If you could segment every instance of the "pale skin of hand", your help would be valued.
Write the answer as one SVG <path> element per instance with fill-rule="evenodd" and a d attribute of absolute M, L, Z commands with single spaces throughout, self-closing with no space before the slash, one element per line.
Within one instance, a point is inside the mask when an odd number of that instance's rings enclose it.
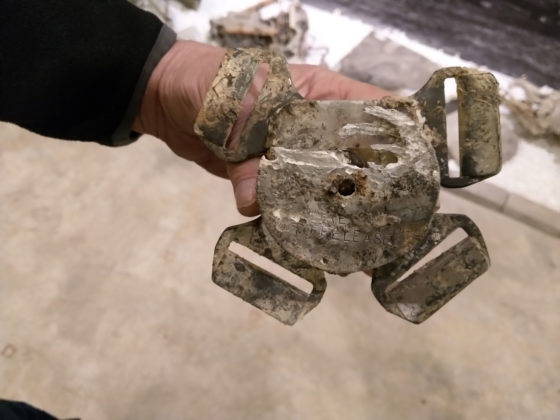
<path fill-rule="evenodd" d="M 244 216 L 254 216 L 259 214 L 256 191 L 256 183 L 259 158 L 250 159 L 244 162 L 236 164 L 227 163 L 215 156 L 202 142 L 193 131 L 194 123 L 224 55 L 224 49 L 189 41 L 177 41 L 157 65 L 151 76 L 142 102 L 141 109 L 133 125 L 134 131 L 152 135 L 162 140 L 180 157 L 193 161 L 213 174 L 231 180 L 238 210 Z M 382 98 L 390 93 L 380 88 L 351 79 L 322 67 L 309 65 L 290 65 L 290 73 L 294 86 L 303 97 L 316 100 L 331 99 L 361 100 Z"/>

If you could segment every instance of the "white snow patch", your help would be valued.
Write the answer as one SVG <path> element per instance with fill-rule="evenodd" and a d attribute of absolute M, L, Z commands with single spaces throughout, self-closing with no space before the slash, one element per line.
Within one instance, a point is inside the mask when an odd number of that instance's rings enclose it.
<path fill-rule="evenodd" d="M 539 203 L 553 210 L 560 212 L 560 151 L 554 153 L 551 147 L 543 140 L 535 140 L 530 142 L 520 139 L 517 152 L 513 158 L 504 164 L 500 173 L 486 181 L 514 193 L 518 194 L 531 201 Z"/>
<path fill-rule="evenodd" d="M 329 68 L 333 68 L 372 31 L 372 26 L 359 20 L 348 17 L 341 14 L 336 14 L 325 10 L 310 6 L 304 4 L 304 9 L 308 15 L 309 21 L 309 29 L 307 38 L 311 51 L 311 56 L 305 61 L 309 64 L 320 64 L 320 55 L 312 53 L 314 49 L 318 51 L 322 48 L 327 48 L 327 52 L 325 56 L 325 62 Z"/>

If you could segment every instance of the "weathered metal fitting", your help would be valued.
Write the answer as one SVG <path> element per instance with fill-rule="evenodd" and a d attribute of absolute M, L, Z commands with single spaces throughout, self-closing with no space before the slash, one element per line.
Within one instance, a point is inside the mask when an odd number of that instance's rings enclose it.
<path fill-rule="evenodd" d="M 235 49 L 227 51 L 195 122 L 194 131 L 214 154 L 224 160 L 232 162 L 238 162 L 264 153 L 268 129 L 267 121 L 274 112 L 292 100 L 301 97 L 292 85 L 287 65 L 286 59 L 267 50 L 257 49 Z M 251 86 L 259 65 L 269 66 L 267 78 L 254 105 L 249 102 L 244 102 Z M 253 108 L 239 139 L 231 139 L 232 130 L 245 104 Z"/>
<path fill-rule="evenodd" d="M 437 70 L 419 91 L 413 95 L 426 118 L 425 125 L 433 130 L 432 142 L 437 155 L 441 174 L 441 185 L 450 188 L 464 187 L 497 174 L 501 169 L 501 152 L 498 83 L 491 73 L 460 67 L 452 67 Z M 457 95 L 459 122 L 459 152 L 460 176 L 455 178 L 449 177 L 447 143 L 444 81 L 449 78 L 454 78 L 457 85 Z"/>
<path fill-rule="evenodd" d="M 487 248 L 478 227 L 467 216 L 455 214 L 435 214 L 427 236 L 415 249 L 390 263 L 372 270 L 372 292 L 386 310 L 413 323 L 421 323 L 439 309 L 475 279 L 489 268 L 490 262 Z M 448 237 L 457 228 L 463 229 L 468 236 L 401 280 L 402 275 Z"/>
<path fill-rule="evenodd" d="M 267 155 L 261 160 L 257 182 L 258 198 L 264 224 L 271 235 L 286 250 L 312 266 L 331 273 L 343 275 L 383 265 L 412 249 L 427 233 L 431 219 L 436 210 L 439 187 L 439 173 L 436 156 L 428 138 L 409 115 L 394 109 L 383 107 L 380 102 L 316 101 L 296 100 L 281 110 L 271 122 L 272 137 Z"/>
<path fill-rule="evenodd" d="M 317 305 L 326 287 L 324 272 L 343 275 L 364 270 L 373 270 L 372 287 L 375 296 L 388 311 L 416 323 L 425 320 L 489 267 L 489 256 L 480 232 L 466 216 L 437 214 L 439 186 L 461 187 L 486 178 L 500 171 L 499 119 L 497 83 L 491 74 L 464 68 L 443 69 L 435 73 L 421 90 L 411 97 L 390 97 L 367 101 L 315 101 L 302 99 L 293 88 L 284 61 L 266 56 L 272 70 L 238 143 L 227 143 L 249 85 L 263 53 L 254 51 L 228 52 L 197 122 L 196 130 L 217 155 L 228 160 L 240 160 L 262 154 L 257 181 L 257 195 L 262 217 L 252 222 L 227 229 L 219 240 L 215 253 L 213 271 L 214 282 L 290 326 Z M 458 90 L 461 160 L 461 175 L 452 179 L 448 174 L 445 116 L 444 79 L 456 78 Z M 313 283 L 313 292 L 305 293 L 231 251 L 229 245 L 232 241 L 240 243 Z M 469 236 L 404 279 L 397 279 L 456 228 L 462 228 Z"/>
<path fill-rule="evenodd" d="M 213 281 L 218 285 L 284 323 L 291 326 L 300 319 L 320 302 L 326 288 L 325 273 L 302 263 L 284 250 L 273 240 L 268 238 L 259 218 L 244 224 L 230 227 L 223 232 L 216 246 L 213 264 Z M 311 292 L 307 293 L 247 260 L 230 248 L 232 243 L 236 243 L 281 265 L 295 274 L 312 284 L 313 288 Z"/>

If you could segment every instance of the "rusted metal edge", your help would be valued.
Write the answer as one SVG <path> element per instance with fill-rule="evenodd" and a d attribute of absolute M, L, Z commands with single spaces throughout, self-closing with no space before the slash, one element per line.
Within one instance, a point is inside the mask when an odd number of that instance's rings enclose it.
<path fill-rule="evenodd" d="M 460 188 L 480 181 L 498 173 L 501 168 L 501 151 L 498 83 L 492 74 L 478 70 L 461 67 L 450 67 L 435 71 L 428 81 L 413 97 L 417 100 L 426 119 L 425 123 L 432 131 L 434 135 L 433 145 L 436 151 L 440 168 L 442 186 L 450 188 Z M 448 78 L 455 78 L 457 85 L 459 124 L 459 148 L 461 173 L 459 177 L 449 177 L 447 144 L 444 81 Z"/>
<path fill-rule="evenodd" d="M 292 326 L 319 303 L 326 289 L 326 283 L 324 273 L 298 260 L 279 247 L 264 231 L 260 218 L 244 224 L 231 227 L 223 232 L 215 248 L 213 267 L 213 280 L 216 284 L 285 324 Z M 232 241 L 240 244 L 282 266 L 313 285 L 312 293 L 307 293 L 265 270 L 259 267 L 233 252 L 229 248 Z"/>
<path fill-rule="evenodd" d="M 268 132 L 268 119 L 272 114 L 292 100 L 301 98 L 291 81 L 286 59 L 267 50 L 257 49 L 234 49 L 227 52 L 195 122 L 194 131 L 214 154 L 224 160 L 232 162 L 239 162 L 264 153 L 266 148 L 265 144 Z M 231 139 L 230 136 L 244 105 L 244 100 L 251 86 L 259 65 L 268 66 L 267 78 L 260 92 L 239 139 Z"/>
<path fill-rule="evenodd" d="M 421 323 L 432 315 L 475 279 L 485 272 L 491 266 L 488 251 L 479 229 L 473 221 L 466 216 L 458 214 L 435 214 L 429 232 L 422 244 L 406 255 L 391 263 L 373 270 L 371 287 L 374 295 L 386 310 L 413 323 Z M 399 280 L 402 275 L 425 256 L 457 228 L 463 229 L 469 236 L 456 244 L 403 279 Z"/>

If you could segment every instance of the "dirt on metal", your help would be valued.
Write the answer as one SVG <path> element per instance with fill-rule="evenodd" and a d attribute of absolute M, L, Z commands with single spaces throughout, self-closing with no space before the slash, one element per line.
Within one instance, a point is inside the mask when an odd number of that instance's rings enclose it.
<path fill-rule="evenodd" d="M 286 324 L 293 324 L 319 303 L 326 287 L 324 272 L 342 275 L 372 269 L 372 290 L 376 299 L 389 311 L 416 324 L 425 320 L 489 267 L 490 261 L 483 238 L 475 224 L 465 215 L 437 214 L 439 187 L 464 187 L 498 173 L 501 166 L 498 84 L 490 73 L 464 68 L 446 68 L 435 72 L 423 88 L 410 97 L 390 97 L 367 101 L 316 101 L 303 99 L 292 85 L 285 59 L 267 51 L 253 49 L 228 51 L 195 124 L 196 132 L 214 153 L 225 160 L 237 162 L 256 156 L 261 156 L 257 181 L 257 196 L 262 215 L 254 221 L 227 229 L 216 246 L 213 269 L 214 282 Z M 445 120 L 444 79 L 454 77 L 458 85 L 459 135 L 461 173 L 457 178 L 449 176 Z M 314 286 L 309 295 L 229 250 L 231 242 L 238 242 L 295 273 Z M 238 141 L 231 142 L 229 138 L 257 69 L 263 62 L 270 67 L 269 75 Z M 468 236 L 402 280 L 401 276 L 456 229 L 463 229 Z"/>

